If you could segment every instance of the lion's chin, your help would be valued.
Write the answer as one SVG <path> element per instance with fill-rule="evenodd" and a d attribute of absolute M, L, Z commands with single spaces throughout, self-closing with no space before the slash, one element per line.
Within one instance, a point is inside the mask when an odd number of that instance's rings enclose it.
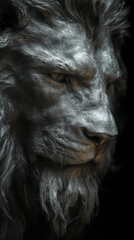
<path fill-rule="evenodd" d="M 34 176 L 37 180 L 37 186 L 39 186 L 39 200 L 41 207 L 51 226 L 54 231 L 58 236 L 62 236 L 66 234 L 72 225 L 77 224 L 79 225 L 79 229 L 82 229 L 85 224 L 93 217 L 98 205 L 98 191 L 99 183 L 100 179 L 104 176 L 107 171 L 110 161 L 110 159 L 107 154 L 100 163 L 95 163 L 91 161 L 87 163 L 78 165 L 62 165 L 45 158 L 37 155 L 33 165 L 35 166 L 34 171 Z"/>
<path fill-rule="evenodd" d="M 69 226 L 76 223 L 80 221 L 82 227 L 88 221 L 90 217 L 94 215 L 94 211 L 98 204 L 98 179 L 94 171 L 92 171 L 90 167 L 83 168 L 76 166 L 66 168 L 55 171 L 55 168 L 44 168 L 41 175 L 39 183 L 40 199 L 41 206 L 49 222 L 51 222 L 53 230 L 55 231 L 57 235 L 61 236 L 65 235 L 68 230 Z"/>

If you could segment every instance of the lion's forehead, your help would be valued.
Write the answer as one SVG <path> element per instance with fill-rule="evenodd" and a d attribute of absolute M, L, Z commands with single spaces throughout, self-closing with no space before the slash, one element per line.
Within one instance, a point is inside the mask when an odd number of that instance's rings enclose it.
<path fill-rule="evenodd" d="M 69 71 L 75 71 L 80 66 L 82 72 L 85 68 L 87 72 L 90 64 L 90 71 L 92 66 L 94 69 L 95 61 L 95 57 L 93 51 L 92 40 L 88 38 L 85 29 L 81 25 L 77 25 L 73 23 L 62 22 L 57 26 L 53 28 L 49 27 L 50 26 L 45 27 L 45 25 L 40 25 L 40 29 L 37 24 L 32 23 L 26 27 L 25 32 L 19 33 L 19 38 L 17 35 L 15 42 L 15 47 L 25 55 L 29 55 L 34 58 L 35 58 L 45 64 L 53 65 L 58 69 L 66 69 Z M 21 40 L 23 37 L 23 44 L 21 44 Z M 35 35 L 33 39 L 33 34 Z"/>

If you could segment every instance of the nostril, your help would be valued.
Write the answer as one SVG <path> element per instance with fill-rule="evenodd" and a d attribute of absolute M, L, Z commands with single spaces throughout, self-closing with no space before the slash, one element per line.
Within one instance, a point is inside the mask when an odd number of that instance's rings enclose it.
<path fill-rule="evenodd" d="M 90 132 L 85 128 L 83 128 L 82 131 L 84 135 L 88 140 L 89 141 L 90 141 L 97 145 L 101 144 L 101 143 L 103 139 L 103 137 L 99 134 L 94 133 Z"/>
<path fill-rule="evenodd" d="M 101 142 L 101 138 L 98 136 L 91 136 L 89 137 L 91 141 L 95 143 L 97 145 L 99 145 Z"/>

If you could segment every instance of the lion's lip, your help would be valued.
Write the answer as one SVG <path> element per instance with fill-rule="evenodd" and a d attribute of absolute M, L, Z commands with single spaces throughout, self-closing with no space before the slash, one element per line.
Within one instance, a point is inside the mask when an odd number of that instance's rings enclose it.
<path fill-rule="evenodd" d="M 92 161 L 94 161 L 95 157 L 94 151 L 91 156 L 90 154 L 90 157 L 85 156 L 84 158 L 84 156 L 82 157 L 81 155 L 79 159 L 69 159 L 65 161 L 65 165 L 68 166 L 72 166 L 76 165 L 74 166 L 82 165 L 88 163 Z"/>
<path fill-rule="evenodd" d="M 82 165 L 88 163 L 92 161 L 94 161 L 94 160 L 96 156 L 96 152 L 95 148 L 90 148 L 92 149 L 86 149 L 79 151 L 80 150 L 76 151 L 77 150 L 69 152 L 68 150 L 67 154 L 63 154 L 59 155 L 59 157 L 51 159 L 49 160 L 51 161 L 62 166 L 67 166 Z M 63 160 L 60 160 L 61 159 Z"/>
<path fill-rule="evenodd" d="M 96 152 L 96 155 L 94 151 L 94 155 L 91 159 L 91 157 L 86 159 L 81 159 L 83 160 L 80 159 L 77 161 L 74 160 L 66 161 L 65 166 L 72 167 L 76 166 L 80 166 L 90 164 L 97 164 L 101 163 L 102 160 L 105 154 L 106 150 L 104 151 L 103 151 L 97 154 Z"/>
<path fill-rule="evenodd" d="M 66 169 L 66 168 L 70 169 L 69 168 L 71 169 L 74 168 L 72 169 L 76 168 L 80 168 L 84 167 L 95 166 L 96 164 L 94 160 L 95 159 L 88 161 L 88 162 L 76 164 L 67 164 L 63 167 Z"/>
<path fill-rule="evenodd" d="M 58 166 L 63 168 L 68 167 L 72 167 L 77 166 L 77 167 L 88 164 L 97 164 L 101 162 L 102 162 L 104 156 L 106 151 L 107 151 L 108 147 L 106 143 L 103 144 L 103 143 L 98 146 L 95 145 L 91 143 L 92 144 L 83 143 L 74 141 L 68 140 L 68 142 L 64 141 L 63 142 L 58 139 L 58 143 L 57 146 L 56 151 L 52 151 L 54 150 L 50 148 L 46 149 L 48 150 L 46 154 L 35 153 L 36 156 L 40 156 L 44 163 L 46 162 L 51 165 L 53 165 L 53 164 L 58 167 Z M 63 150 L 64 147 L 64 152 Z"/>
<path fill-rule="evenodd" d="M 64 155 L 64 154 L 59 152 L 58 156 L 52 154 L 52 155 L 45 156 L 41 154 L 37 154 L 36 156 L 42 159 L 44 163 L 44 165 L 46 161 L 48 164 L 57 166 L 65 168 L 66 167 L 79 167 L 91 164 L 96 164 L 100 162 L 101 162 L 102 159 L 105 151 L 103 150 L 100 152 L 98 154 L 95 148 L 92 148 L 89 150 L 82 151 L 72 152 L 73 155 L 72 155 L 69 153 Z"/>

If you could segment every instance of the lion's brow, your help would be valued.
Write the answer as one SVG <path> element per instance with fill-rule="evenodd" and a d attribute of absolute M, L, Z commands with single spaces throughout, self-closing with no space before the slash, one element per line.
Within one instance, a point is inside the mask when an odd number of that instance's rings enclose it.
<path fill-rule="evenodd" d="M 124 0 L 56 0 L 52 1 L 48 0 L 43 1 L 41 0 L 28 0 L 29 4 L 34 7 L 41 11 L 48 12 L 49 14 L 56 15 L 59 19 L 62 15 L 62 14 L 74 19 L 79 22 L 83 22 L 85 24 L 90 28 L 90 24 L 91 24 L 90 20 L 92 19 L 95 24 L 96 22 L 99 28 L 100 23 L 103 27 L 110 28 L 111 31 L 116 31 L 114 30 L 125 32 L 125 31 L 128 26 L 127 20 L 126 16 L 128 15 L 128 10 L 124 5 Z"/>

